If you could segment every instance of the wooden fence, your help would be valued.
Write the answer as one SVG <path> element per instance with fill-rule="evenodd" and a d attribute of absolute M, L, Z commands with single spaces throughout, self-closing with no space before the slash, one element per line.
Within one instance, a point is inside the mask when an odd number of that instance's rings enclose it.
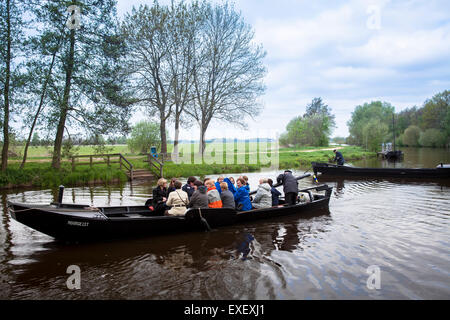
<path fill-rule="evenodd" d="M 115 154 L 107 154 L 85 155 L 80 155 L 72 156 L 71 160 L 72 162 L 72 170 L 74 170 L 76 166 L 83 165 L 88 165 L 92 166 L 98 164 L 106 164 L 109 166 L 112 164 L 117 163 L 120 165 L 120 169 L 125 168 L 129 173 L 131 180 L 133 180 L 133 166 L 120 152 Z M 76 159 L 81 159 L 83 158 L 89 158 L 89 161 L 76 161 Z M 98 161 L 98 159 L 102 159 L 104 161 Z"/>

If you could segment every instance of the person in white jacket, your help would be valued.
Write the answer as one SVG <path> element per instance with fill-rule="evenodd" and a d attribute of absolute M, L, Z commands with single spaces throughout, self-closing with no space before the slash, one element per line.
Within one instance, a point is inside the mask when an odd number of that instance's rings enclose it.
<path fill-rule="evenodd" d="M 187 209 L 187 205 L 189 204 L 189 199 L 187 193 L 181 189 L 182 185 L 181 181 L 175 181 L 174 186 L 175 190 L 169 193 L 168 198 L 165 205 L 172 207 L 170 210 L 166 210 L 165 215 L 172 216 L 184 216 Z"/>
<path fill-rule="evenodd" d="M 272 206 L 272 199 L 271 188 L 269 184 L 267 179 L 260 179 L 259 181 L 259 185 L 257 191 L 257 192 L 252 202 L 252 207 L 258 209 L 263 208 L 267 208 Z"/>

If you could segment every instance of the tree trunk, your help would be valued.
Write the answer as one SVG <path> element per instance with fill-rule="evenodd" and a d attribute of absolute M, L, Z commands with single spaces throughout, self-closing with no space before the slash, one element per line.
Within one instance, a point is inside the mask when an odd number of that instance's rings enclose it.
<path fill-rule="evenodd" d="M 166 127 L 166 121 L 164 116 L 164 112 L 161 112 L 160 130 L 161 140 L 161 153 L 166 154 L 167 152 L 167 146 Z"/>
<path fill-rule="evenodd" d="M 179 153 L 178 149 L 179 141 L 179 124 L 180 120 L 179 119 L 179 115 L 176 115 L 175 122 L 175 134 L 174 141 L 173 156 L 172 161 L 175 161 L 173 162 L 178 163 Z"/>
<path fill-rule="evenodd" d="M 203 125 L 200 128 L 200 133 L 199 148 L 199 152 L 203 158 L 206 145 L 205 140 L 206 131 L 207 127 Z"/>
<path fill-rule="evenodd" d="M 9 99 L 10 79 L 10 75 L 11 45 L 11 31 L 10 8 L 10 0 L 7 0 L 6 5 L 7 21 L 7 42 L 6 63 L 4 93 L 4 109 L 3 132 L 3 141 L 2 156 L 1 171 L 4 172 L 6 171 L 8 162 L 9 136 Z"/>
<path fill-rule="evenodd" d="M 52 167 L 56 169 L 60 169 L 62 143 L 64 132 L 65 124 L 67 116 L 69 105 L 70 91 L 74 61 L 75 34 L 75 30 L 72 29 L 70 35 L 70 48 L 69 55 L 67 63 L 66 76 L 64 93 L 63 100 L 61 107 L 60 119 L 58 124 L 56 136 L 54 145 L 54 149 L 52 163 Z"/>

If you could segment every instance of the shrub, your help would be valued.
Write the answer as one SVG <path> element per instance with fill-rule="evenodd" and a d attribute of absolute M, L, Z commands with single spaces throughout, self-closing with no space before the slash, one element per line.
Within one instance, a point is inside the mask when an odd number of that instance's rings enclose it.
<path fill-rule="evenodd" d="M 431 128 L 422 133 L 419 140 L 420 145 L 426 147 L 443 147 L 445 146 L 447 141 L 446 134 L 443 132 L 437 129 Z"/>
<path fill-rule="evenodd" d="M 408 146 L 418 146 L 419 144 L 419 140 L 421 135 L 421 131 L 419 127 L 412 125 L 405 130 L 403 135 L 402 144 Z"/>
<path fill-rule="evenodd" d="M 150 152 L 150 147 L 155 146 L 158 148 L 161 142 L 160 133 L 160 129 L 158 124 L 153 122 L 141 121 L 133 128 L 131 134 L 131 138 L 127 142 L 129 147 L 132 152 L 139 152 L 143 154 Z"/>

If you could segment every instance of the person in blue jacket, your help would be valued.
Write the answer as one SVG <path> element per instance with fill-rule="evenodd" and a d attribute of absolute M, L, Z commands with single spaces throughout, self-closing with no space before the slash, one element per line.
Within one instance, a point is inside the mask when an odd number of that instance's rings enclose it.
<path fill-rule="evenodd" d="M 237 178 L 237 186 L 238 188 L 235 194 L 234 193 L 234 197 L 236 204 L 236 208 L 241 211 L 245 211 L 250 210 L 252 209 L 252 205 L 250 200 L 249 193 L 247 189 L 245 184 L 246 184 L 245 180 L 243 178 L 239 178 L 238 180 Z"/>
<path fill-rule="evenodd" d="M 224 178 L 221 176 L 219 177 L 218 177 L 216 182 L 214 183 L 216 188 L 219 193 L 220 195 L 222 191 L 221 189 L 220 184 L 221 183 L 224 181 Z"/>
<path fill-rule="evenodd" d="M 228 190 L 234 195 L 236 193 L 236 189 L 234 185 L 229 178 L 226 178 L 222 181 L 226 183 L 227 183 L 228 187 Z"/>
<path fill-rule="evenodd" d="M 250 192 L 250 187 L 248 181 L 248 177 L 244 175 L 245 176 L 242 176 L 238 177 L 244 179 L 245 183 L 244 185 L 248 192 Z"/>

